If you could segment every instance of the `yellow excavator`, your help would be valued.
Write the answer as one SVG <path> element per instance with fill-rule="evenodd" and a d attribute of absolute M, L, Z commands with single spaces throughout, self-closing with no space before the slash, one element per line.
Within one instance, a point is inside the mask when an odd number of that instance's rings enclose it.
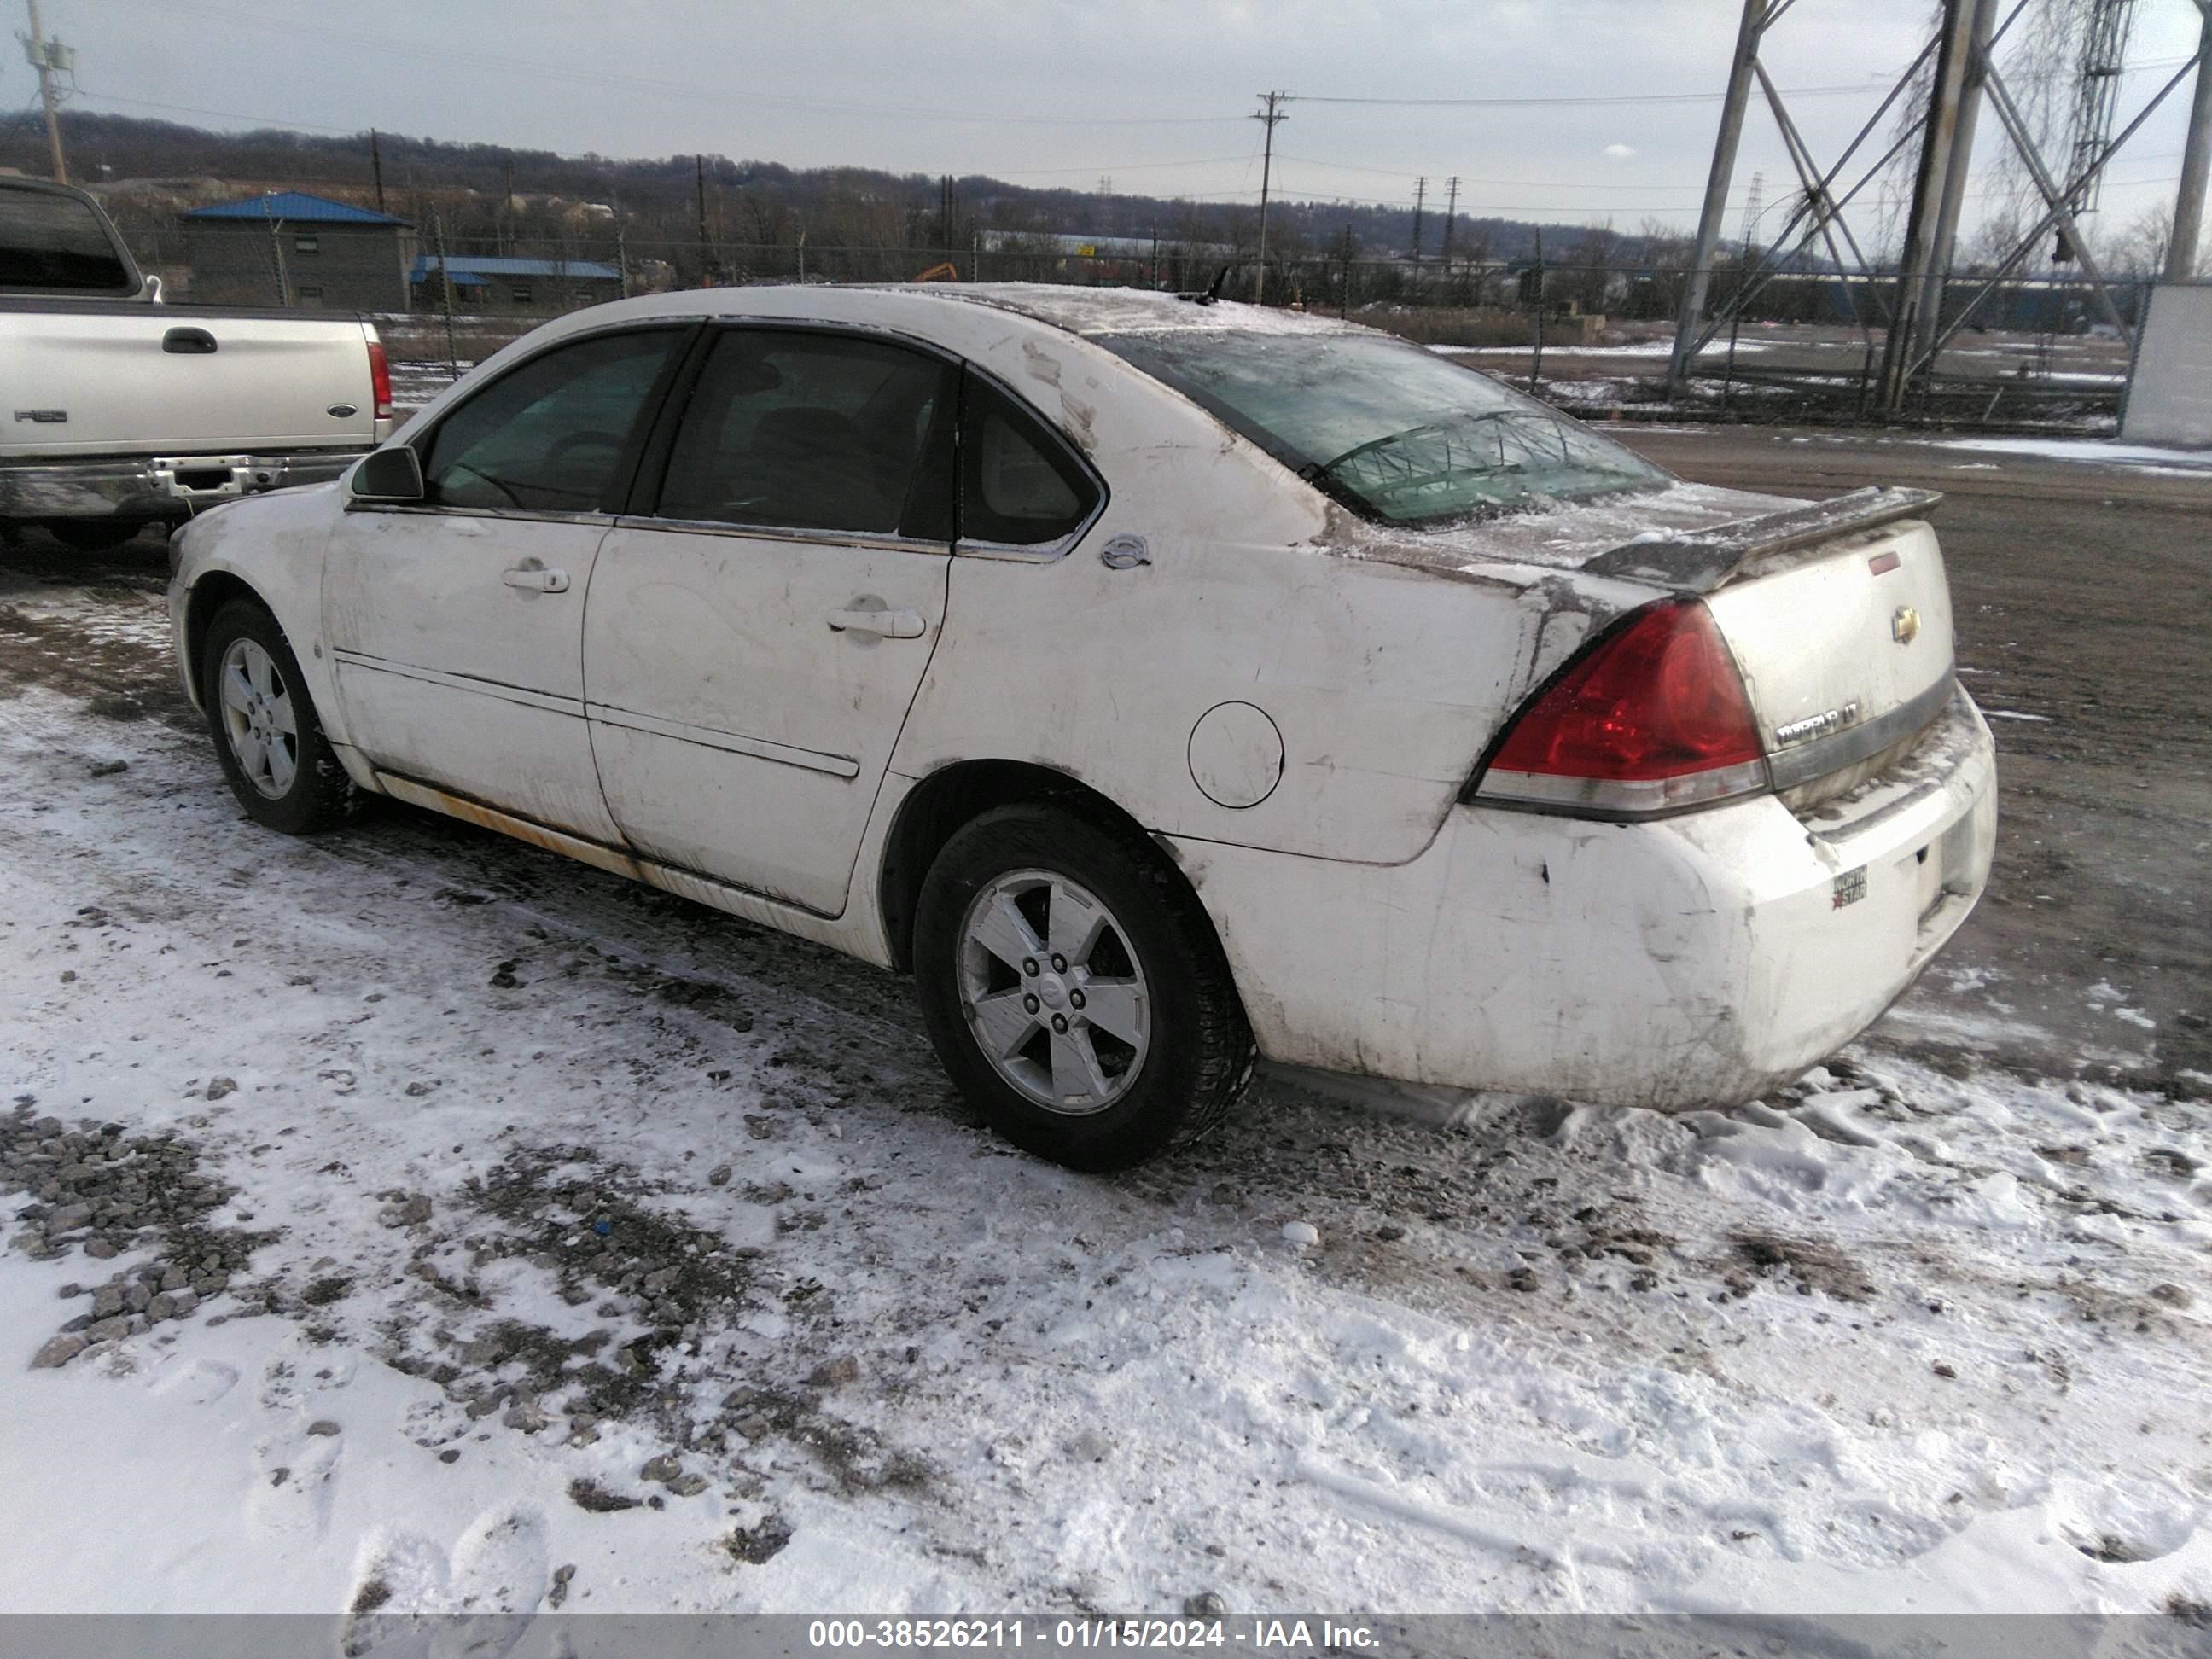
<path fill-rule="evenodd" d="M 957 265 L 949 260 L 931 267 L 909 280 L 913 283 L 921 283 L 939 281 L 959 281 Z"/>

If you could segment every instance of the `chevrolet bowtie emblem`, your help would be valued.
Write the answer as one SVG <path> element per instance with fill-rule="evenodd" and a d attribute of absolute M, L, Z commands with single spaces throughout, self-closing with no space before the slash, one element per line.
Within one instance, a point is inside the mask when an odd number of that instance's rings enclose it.
<path fill-rule="evenodd" d="M 1910 606 L 1899 606 L 1893 614 L 1892 623 L 1892 635 L 1898 643 L 1909 645 L 1917 636 L 1921 629 L 1921 619 L 1917 610 Z"/>

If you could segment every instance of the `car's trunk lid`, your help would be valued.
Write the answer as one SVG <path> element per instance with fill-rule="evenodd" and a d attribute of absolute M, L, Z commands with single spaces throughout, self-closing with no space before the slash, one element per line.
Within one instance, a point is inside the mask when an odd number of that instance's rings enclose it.
<path fill-rule="evenodd" d="M 1742 673 L 1766 749 L 1773 785 L 1802 805 L 1859 781 L 1866 767 L 1912 740 L 1941 714 L 1954 688 L 1953 616 L 1942 556 L 1933 530 L 1913 514 L 1936 499 L 1924 492 L 1868 491 L 1837 501 L 1825 527 L 1804 514 L 1763 545 L 1745 528 L 1742 553 L 1703 595 Z"/>
<path fill-rule="evenodd" d="M 1941 498 L 1929 491 L 1869 489 L 1816 504 L 1684 484 L 1642 496 L 1577 505 L 1344 550 L 1356 556 L 1470 575 L 1499 566 L 1531 566 L 1604 581 L 1616 604 L 1641 588 L 1704 599 L 1744 678 L 1776 787 L 1799 805 L 1852 786 L 1940 715 L 1954 689 L 1953 620 L 1943 560 L 1933 531 L 1918 518 Z"/>

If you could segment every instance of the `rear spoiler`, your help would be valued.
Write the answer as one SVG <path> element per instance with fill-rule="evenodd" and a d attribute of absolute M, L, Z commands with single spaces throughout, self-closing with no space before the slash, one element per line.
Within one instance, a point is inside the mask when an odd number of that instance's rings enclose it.
<path fill-rule="evenodd" d="M 1872 486 L 1802 507 L 1725 523 L 1705 531 L 1664 539 L 1632 542 L 1604 552 L 1581 567 L 1583 572 L 1692 593 L 1705 593 L 1722 586 L 1751 559 L 1789 551 L 1923 514 L 1943 498 L 1938 491 Z"/>

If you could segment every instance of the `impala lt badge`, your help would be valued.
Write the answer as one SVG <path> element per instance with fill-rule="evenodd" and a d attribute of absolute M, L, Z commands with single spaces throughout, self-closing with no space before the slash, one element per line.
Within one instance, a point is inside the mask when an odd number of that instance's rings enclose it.
<path fill-rule="evenodd" d="M 1843 729 L 1856 723 L 1862 714 L 1862 705 L 1855 700 L 1842 706 L 1777 726 L 1774 732 L 1775 745 L 1778 748 L 1790 746 Z"/>
<path fill-rule="evenodd" d="M 1892 631 L 1893 639 L 1901 645 L 1909 645 L 1918 635 L 1921 626 L 1921 619 L 1917 610 L 1910 606 L 1899 606 L 1893 615 Z"/>

